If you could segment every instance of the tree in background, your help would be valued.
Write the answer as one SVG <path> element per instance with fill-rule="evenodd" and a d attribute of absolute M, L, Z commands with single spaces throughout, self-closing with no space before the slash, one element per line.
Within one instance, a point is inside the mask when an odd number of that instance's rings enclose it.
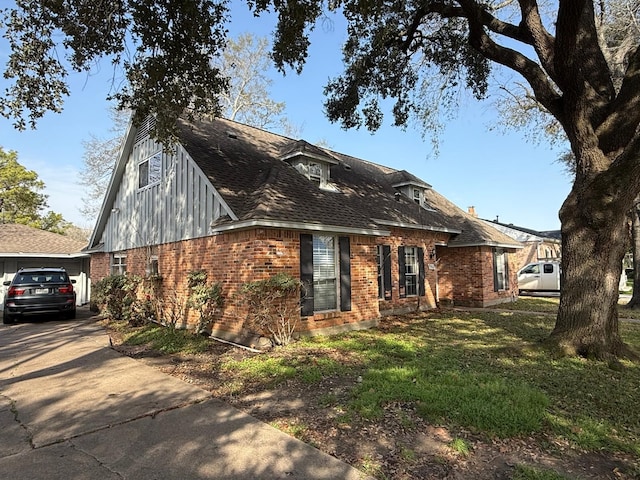
<path fill-rule="evenodd" d="M 221 56 L 213 59 L 220 71 L 228 77 L 228 91 L 220 92 L 219 99 L 221 105 L 220 116 L 263 129 L 281 130 L 286 134 L 295 131 L 284 115 L 285 103 L 272 100 L 269 91 L 272 82 L 266 74 L 272 64 L 269 53 L 269 41 L 265 38 L 260 38 L 246 33 L 239 36 L 237 40 L 229 39 Z M 130 116 L 130 111 L 119 110 L 114 106 L 111 111 L 112 127 L 110 132 L 114 135 L 104 140 L 93 135 L 84 142 L 83 168 L 80 173 L 79 183 L 84 185 L 87 193 L 80 211 L 90 224 L 95 223 L 114 168 L 118 158 Z"/>
<path fill-rule="evenodd" d="M 563 289 L 555 327 L 548 344 L 570 354 L 614 360 L 617 356 L 632 355 L 620 337 L 617 312 L 618 284 L 628 237 L 627 216 L 640 189 L 640 47 L 635 39 L 623 37 L 619 43 L 630 42 L 629 55 L 621 59 L 622 80 L 617 83 L 600 43 L 593 0 L 561 0 L 547 4 L 549 12 L 544 15 L 537 0 L 506 1 L 446 0 L 387 2 L 381 0 L 281 1 L 261 0 L 247 2 L 257 16 L 271 10 L 278 16 L 271 55 L 278 69 L 301 71 L 307 58 L 310 32 L 331 11 L 344 15 L 349 26 L 343 51 L 344 73 L 325 87 L 327 117 L 347 128 L 365 126 L 373 132 L 383 124 L 383 110 L 390 102 L 395 126 L 417 122 L 431 129 L 437 105 L 455 108 L 461 89 L 469 89 L 477 99 L 487 96 L 492 70 L 515 73 L 530 90 L 537 102 L 557 120 L 572 147 L 576 173 L 572 189 L 561 209 L 563 264 Z M 15 82 L 0 100 L 0 111 L 23 129 L 27 113 L 31 124 L 48 110 L 58 110 L 67 91 L 64 64 L 55 47 L 60 40 L 73 70 L 88 70 L 97 58 L 106 55 L 124 68 L 128 84 L 113 97 L 133 111 L 136 124 L 152 113 L 157 120 L 152 134 L 165 141 L 175 132 L 175 119 L 182 114 L 220 114 L 219 94 L 229 86 L 226 78 L 212 60 L 224 50 L 228 2 L 209 0 L 142 0 L 135 2 L 91 2 L 72 0 L 64 2 L 16 2 L 17 8 L 7 10 L 5 35 L 12 48 L 4 77 Z M 124 58 L 131 44 L 136 51 L 132 58 Z M 597 2 L 598 6 L 607 6 L 612 2 Z"/>
<path fill-rule="evenodd" d="M 228 77 L 228 89 L 220 94 L 221 110 L 221 115 L 225 118 L 263 129 L 279 129 L 286 121 L 284 115 L 285 103 L 272 100 L 269 91 L 272 81 L 266 74 L 272 65 L 268 39 L 261 37 L 256 37 L 249 33 L 243 33 L 235 40 L 230 38 L 221 56 L 216 58 L 215 62 L 222 73 Z"/>
<path fill-rule="evenodd" d="M 120 152 L 130 117 L 130 112 L 126 110 L 119 110 L 114 107 L 109 111 L 112 122 L 110 130 L 112 136 L 104 139 L 91 135 L 89 139 L 82 142 L 84 147 L 83 166 L 79 175 L 79 183 L 84 186 L 86 193 L 79 211 L 92 227 L 95 223 L 114 168 Z"/>
<path fill-rule="evenodd" d="M 64 220 L 61 215 L 52 211 L 40 214 L 47 206 L 47 196 L 39 192 L 45 187 L 35 171 L 28 170 L 18 162 L 18 154 L 14 151 L 5 152 L 0 146 L 0 222 L 5 223 L 17 223 L 57 233 L 64 234 L 70 223 Z"/>

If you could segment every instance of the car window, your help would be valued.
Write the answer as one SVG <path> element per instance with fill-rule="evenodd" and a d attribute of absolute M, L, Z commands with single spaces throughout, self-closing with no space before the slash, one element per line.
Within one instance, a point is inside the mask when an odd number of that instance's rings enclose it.
<path fill-rule="evenodd" d="M 42 272 L 34 272 L 19 274 L 14 282 L 14 283 L 25 284 L 32 284 L 55 283 L 68 283 L 68 278 L 66 273 L 49 272 L 40 271 Z"/>
<path fill-rule="evenodd" d="M 554 271 L 554 269 L 553 264 L 544 264 L 544 273 L 553 273 Z"/>
<path fill-rule="evenodd" d="M 537 264 L 531 264 L 524 268 L 521 273 L 534 274 L 539 274 L 540 270 L 539 269 L 539 265 Z"/>

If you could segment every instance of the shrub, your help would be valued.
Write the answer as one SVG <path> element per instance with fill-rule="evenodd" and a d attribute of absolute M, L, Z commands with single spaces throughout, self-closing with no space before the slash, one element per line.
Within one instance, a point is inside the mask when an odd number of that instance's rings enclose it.
<path fill-rule="evenodd" d="M 275 345 L 285 345 L 291 342 L 299 319 L 299 293 L 302 284 L 299 280 L 286 273 L 279 273 L 267 279 L 248 283 L 242 286 L 241 293 L 249 308 L 249 324 L 260 333 L 270 338 Z"/>
<path fill-rule="evenodd" d="M 124 319 L 126 312 L 135 299 L 137 278 L 133 276 L 121 275 L 110 275 L 95 283 L 92 288 L 92 297 L 99 309 L 101 313 L 112 319 L 117 320 Z"/>
<path fill-rule="evenodd" d="M 196 333 L 205 333 L 212 322 L 218 309 L 222 307 L 223 303 L 222 288 L 219 282 L 214 283 L 210 285 L 207 282 L 207 273 L 203 270 L 197 270 L 188 273 L 188 285 L 190 292 L 187 302 L 187 306 L 197 311 L 199 315 L 198 323 L 195 329 Z"/>
<path fill-rule="evenodd" d="M 103 314 L 112 320 L 125 320 L 134 326 L 141 326 L 156 317 L 156 309 L 151 295 L 144 294 L 143 298 L 138 298 L 141 294 L 141 287 L 144 287 L 144 279 L 136 275 L 110 275 L 95 283 L 92 287 L 92 300 Z"/>

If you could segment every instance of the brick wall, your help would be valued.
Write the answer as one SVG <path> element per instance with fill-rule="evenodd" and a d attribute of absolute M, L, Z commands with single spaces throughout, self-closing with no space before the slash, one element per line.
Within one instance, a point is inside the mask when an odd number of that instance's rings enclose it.
<path fill-rule="evenodd" d="M 484 306 L 511 299 L 513 290 L 517 291 L 514 268 L 510 258 L 511 289 L 504 292 L 493 292 L 493 258 L 491 248 L 455 248 L 437 247 L 438 264 L 430 255 L 437 244 L 446 242 L 448 235 L 407 230 L 392 229 L 390 237 L 376 237 L 352 235 L 350 239 L 352 311 L 324 312 L 300 318 L 298 331 L 309 333 L 327 333 L 344 329 L 375 325 L 381 315 L 411 310 L 437 307 L 438 296 L 455 304 Z M 206 270 L 209 282 L 221 282 L 225 303 L 213 326 L 214 334 L 230 338 L 236 338 L 247 333 L 244 329 L 248 312 L 239 294 L 242 284 L 268 278 L 280 272 L 285 272 L 300 279 L 300 232 L 260 228 L 188 240 L 126 251 L 127 272 L 144 276 L 151 257 L 157 257 L 159 274 L 162 278 L 157 294 L 167 301 L 176 297 L 186 300 L 188 295 L 187 274 L 195 270 Z M 398 246 L 416 246 L 423 249 L 425 262 L 425 296 L 400 298 Z M 390 300 L 379 300 L 377 280 L 377 245 L 389 245 L 391 250 L 392 295 Z M 92 254 L 91 263 L 92 281 L 97 281 L 110 273 L 109 253 Z M 188 312 L 187 326 L 195 325 L 198 319 L 196 312 Z"/>
<path fill-rule="evenodd" d="M 430 258 L 430 254 L 435 248 L 436 243 L 446 241 L 449 237 L 444 234 L 430 233 L 392 228 L 390 237 L 383 237 L 377 238 L 376 244 L 383 245 L 389 245 L 391 249 L 391 267 L 392 293 L 391 300 L 380 300 L 379 305 L 380 311 L 384 314 L 407 311 L 416 309 L 435 308 L 437 304 L 437 273 L 435 269 L 431 269 L 429 265 L 435 266 L 435 259 Z M 398 260 L 398 250 L 399 246 L 414 246 L 422 248 L 424 253 L 425 273 L 425 296 L 421 297 L 411 296 L 404 298 L 400 298 L 400 292 Z M 377 297 L 377 263 L 372 274 L 375 281 L 376 291 L 372 294 Z M 374 263 L 376 251 L 373 249 Z"/>
<path fill-rule="evenodd" d="M 494 291 L 493 274 L 493 252 L 491 247 L 477 247 L 457 248 L 438 247 L 438 283 L 441 302 L 455 305 L 481 307 L 512 301 L 517 297 L 517 268 L 516 249 L 508 253 L 509 278 L 508 290 Z"/>
<path fill-rule="evenodd" d="M 210 282 L 221 282 L 225 303 L 213 326 L 214 333 L 225 337 L 236 338 L 245 334 L 244 327 L 248 312 L 239 294 L 243 283 L 266 279 L 280 272 L 285 272 L 300 279 L 300 249 L 299 232 L 270 229 L 255 229 L 189 240 L 127 251 L 127 272 L 144 276 L 150 255 L 157 256 L 159 273 L 162 278 L 159 294 L 166 299 L 175 294 L 185 300 L 188 295 L 187 274 L 195 270 L 206 270 Z M 377 269 L 374 240 L 364 236 L 351 236 L 350 241 L 352 310 L 348 312 L 329 312 L 301 318 L 298 330 L 322 332 L 335 330 L 345 326 L 368 326 L 376 323 L 379 316 L 377 296 Z M 91 276 L 94 283 L 109 274 L 109 254 L 94 254 L 91 261 L 96 263 L 96 274 Z M 196 312 L 189 312 L 186 326 L 194 325 L 197 321 Z"/>
<path fill-rule="evenodd" d="M 91 254 L 90 261 L 90 269 L 92 281 L 95 283 L 96 281 L 109 275 L 110 271 L 110 255 L 107 253 L 95 253 Z"/>

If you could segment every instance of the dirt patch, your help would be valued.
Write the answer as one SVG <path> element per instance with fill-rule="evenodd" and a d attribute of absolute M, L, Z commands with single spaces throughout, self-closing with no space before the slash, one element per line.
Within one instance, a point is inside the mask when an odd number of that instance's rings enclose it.
<path fill-rule="evenodd" d="M 382 419 L 372 423 L 350 415 L 342 408 L 358 378 L 330 377 L 311 385 L 292 379 L 274 388 L 265 388 L 264 384 L 239 384 L 235 372 L 219 368 L 223 360 L 230 358 L 239 360 L 256 354 L 233 346 L 212 341 L 207 352 L 195 355 L 162 355 L 146 346 L 124 346 L 117 332 L 110 331 L 113 348 L 124 354 L 144 362 L 168 374 L 211 391 L 214 396 L 255 417 L 297 437 L 323 451 L 377 478 L 400 480 L 435 479 L 472 479 L 489 480 L 512 479 L 517 465 L 552 470 L 568 479 L 610 479 L 615 480 L 637 479 L 638 459 L 627 456 L 578 451 L 567 444 L 545 436 L 501 440 L 484 438 L 467 431 L 442 425 L 430 425 L 421 418 L 410 403 L 393 403 L 387 405 Z M 339 357 L 341 362 L 350 362 L 349 357 Z"/>

